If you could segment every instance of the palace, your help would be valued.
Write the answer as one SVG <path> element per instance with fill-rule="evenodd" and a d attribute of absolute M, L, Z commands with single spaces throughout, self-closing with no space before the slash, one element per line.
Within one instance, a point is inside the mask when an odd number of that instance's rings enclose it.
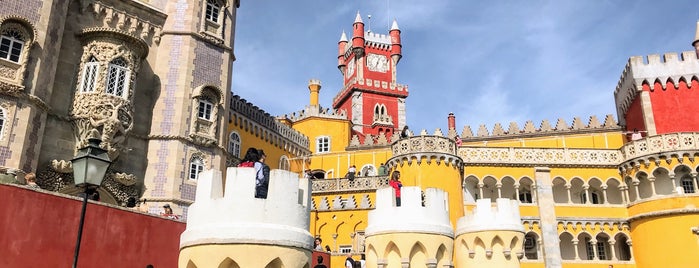
<path fill-rule="evenodd" d="M 37 183 L 42 189 L 76 196 L 81 190 L 73 183 L 71 159 L 95 132 L 113 163 L 99 190 L 103 203 L 120 206 L 132 197 L 147 201 L 154 215 L 167 203 L 188 223 L 180 241 L 180 267 L 312 267 L 317 263 L 310 248 L 314 238 L 321 238 L 331 267 L 343 267 L 346 255 L 366 259 L 367 267 L 679 267 L 694 267 L 699 260 L 699 117 L 699 27 L 690 52 L 630 57 L 613 92 L 617 116 L 574 118 L 570 124 L 564 120 L 502 125 L 456 128 L 456 114 L 444 115 L 446 129 L 410 131 L 406 102 L 410 90 L 396 79 L 403 45 L 397 20 L 383 33 L 365 30 L 361 14 L 356 15 L 350 32 L 341 32 L 336 56 L 343 83 L 327 109 L 320 104 L 321 80 L 309 79 L 309 102 L 298 111 L 276 117 L 230 91 L 234 50 L 234 37 L 239 0 L 79 0 L 6 0 L 0 10 L 0 169 L 3 182 L 23 183 L 26 172 L 37 172 Z M 265 150 L 272 173 L 268 200 L 252 197 L 253 172 L 237 167 L 243 152 L 252 147 Z M 388 178 L 392 171 L 401 172 L 402 204 L 398 206 Z M 346 176 L 351 166 L 357 166 L 354 178 Z"/>

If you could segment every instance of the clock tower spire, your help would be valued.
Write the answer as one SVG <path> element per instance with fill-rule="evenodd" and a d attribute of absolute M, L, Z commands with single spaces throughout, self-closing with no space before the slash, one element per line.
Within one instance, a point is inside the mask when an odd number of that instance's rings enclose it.
<path fill-rule="evenodd" d="M 389 139 L 397 131 L 406 125 L 406 119 L 405 100 L 408 96 L 408 87 L 397 83 L 396 74 L 396 67 L 402 56 L 401 32 L 395 19 L 387 35 L 365 30 L 361 16 L 358 12 L 353 25 L 351 43 L 347 38 L 344 31 L 338 44 L 338 67 L 343 75 L 343 87 L 333 100 L 333 108 L 346 110 L 353 124 L 352 132 L 362 139 L 369 134 L 373 136 L 384 135 Z"/>

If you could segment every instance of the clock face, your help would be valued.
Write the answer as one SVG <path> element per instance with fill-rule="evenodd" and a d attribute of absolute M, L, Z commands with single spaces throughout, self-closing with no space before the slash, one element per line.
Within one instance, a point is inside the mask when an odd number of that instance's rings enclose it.
<path fill-rule="evenodd" d="M 367 58 L 366 59 L 367 63 L 366 63 L 369 70 L 371 71 L 380 72 L 384 73 L 388 71 L 389 67 L 388 66 L 388 61 L 387 57 L 383 55 L 373 54 L 368 54 Z"/>
<path fill-rule="evenodd" d="M 348 64 L 346 73 L 346 77 L 348 78 L 352 75 L 354 74 L 355 68 L 355 61 L 353 58 Z"/>

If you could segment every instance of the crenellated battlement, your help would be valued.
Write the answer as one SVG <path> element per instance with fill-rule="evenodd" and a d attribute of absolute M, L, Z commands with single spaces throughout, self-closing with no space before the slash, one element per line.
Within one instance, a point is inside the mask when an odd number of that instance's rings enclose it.
<path fill-rule="evenodd" d="M 373 90 L 392 93 L 391 94 L 404 97 L 408 97 L 408 86 L 396 83 L 390 83 L 383 81 L 368 79 L 358 79 L 354 77 L 348 81 L 333 99 L 333 105 L 337 104 L 343 99 L 349 96 L 349 92 L 354 88 L 361 86 L 362 89 L 369 90 Z"/>
<path fill-rule="evenodd" d="M 316 117 L 332 119 L 336 119 L 347 120 L 347 115 L 345 110 L 339 110 L 335 109 L 323 108 L 319 106 L 310 106 L 306 106 L 303 110 L 289 114 L 285 114 L 276 118 L 281 119 L 291 120 L 292 122 L 296 122 L 306 118 L 312 117 Z"/>
<path fill-rule="evenodd" d="M 309 219 L 311 203 L 311 193 L 310 184 L 307 179 L 299 179 L 297 174 L 282 170 L 271 170 L 270 175 L 269 191 L 266 199 L 255 198 L 255 173 L 254 168 L 228 168 L 226 182 L 224 191 L 221 172 L 216 170 L 209 170 L 199 175 L 195 202 L 189 207 L 186 230 L 182 234 L 180 242 L 180 248 L 205 244 L 258 244 L 279 245 L 304 248 L 312 244 L 313 239 L 309 231 Z"/>
<path fill-rule="evenodd" d="M 699 71 L 699 61 L 694 51 L 686 51 L 679 54 L 674 52 L 661 55 L 655 54 L 645 56 L 634 56 L 629 59 L 624 69 L 618 82 L 614 93 L 618 112 L 623 124 L 623 117 L 626 113 L 631 103 L 642 89 L 644 83 L 651 85 L 659 81 L 664 90 L 669 81 L 677 88 L 682 79 L 691 87 L 691 81 Z"/>
<path fill-rule="evenodd" d="M 456 236 L 466 233 L 470 233 L 482 231 L 495 231 L 499 230 L 524 232 L 520 216 L 519 205 L 517 201 L 505 198 L 497 198 L 495 206 L 492 206 L 491 199 L 477 199 L 476 206 L 473 211 L 467 212 L 465 216 L 459 219 L 457 223 Z"/>
<path fill-rule="evenodd" d="M 579 117 L 574 117 L 572 124 L 569 125 L 564 119 L 559 118 L 553 127 L 548 120 L 544 120 L 540 123 L 538 128 L 534 125 L 532 121 L 527 121 L 521 130 L 516 122 L 511 122 L 506 131 L 500 123 L 496 123 L 490 131 L 485 125 L 480 125 L 475 135 L 469 125 L 464 127 L 460 136 L 463 141 L 476 140 L 486 138 L 507 137 L 535 136 L 539 134 L 550 135 L 556 133 L 570 133 L 588 131 L 613 130 L 620 129 L 612 114 L 607 114 L 603 122 L 600 122 L 597 117 L 593 115 L 585 122 Z"/>
<path fill-rule="evenodd" d="M 255 124 L 265 128 L 271 132 L 279 137 L 271 140 L 285 140 L 290 141 L 293 146 L 293 151 L 309 153 L 308 149 L 310 145 L 308 138 L 304 135 L 296 130 L 284 124 L 280 123 L 277 119 L 258 107 L 237 95 L 232 95 L 228 109 L 247 118 L 247 120 L 231 118 L 231 120 L 238 120 L 242 122 L 242 125 Z M 245 128 L 252 132 L 253 127 Z M 285 148 L 279 144 L 274 144 L 278 147 Z M 252 133 L 259 136 L 265 136 L 258 133 Z M 234 122 L 234 124 L 240 124 L 240 122 Z"/>
<path fill-rule="evenodd" d="M 381 34 L 369 31 L 365 31 L 365 43 L 376 43 L 386 45 L 390 48 L 391 43 L 391 39 L 389 35 L 385 34 Z"/>
<path fill-rule="evenodd" d="M 453 238 L 453 229 L 449 221 L 448 198 L 448 193 L 436 188 L 427 188 L 424 193 L 424 200 L 423 193 L 420 187 L 402 187 L 401 192 L 401 207 L 395 206 L 395 194 L 393 188 L 388 187 L 376 190 L 376 205 L 374 210 L 368 213 L 368 225 L 366 229 L 367 236 L 388 233 L 411 233 L 409 232 L 436 234 L 447 236 Z"/>

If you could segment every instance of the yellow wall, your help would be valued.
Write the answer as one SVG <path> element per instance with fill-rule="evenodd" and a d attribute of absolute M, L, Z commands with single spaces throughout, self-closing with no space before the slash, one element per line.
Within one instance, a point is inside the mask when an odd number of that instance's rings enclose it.
<path fill-rule="evenodd" d="M 323 136 L 330 136 L 330 153 L 344 152 L 346 147 L 349 145 L 351 126 L 350 122 L 345 120 L 329 119 L 317 117 L 310 117 L 312 118 L 307 118 L 294 123 L 293 128 L 307 136 L 310 143 L 309 149 L 315 154 L 317 150 L 316 138 Z"/>
<path fill-rule="evenodd" d="M 400 171 L 401 175 L 400 179 L 404 186 L 418 186 L 423 189 L 432 188 L 436 188 L 441 189 L 448 193 L 450 221 L 454 228 L 458 219 L 464 215 L 463 206 L 463 193 L 461 185 L 461 176 L 459 168 L 450 164 L 448 165 L 444 162 L 437 164 L 433 159 L 430 164 L 423 158 L 422 163 L 418 164 L 415 160 L 410 165 L 406 160 L 402 164 L 395 167 L 396 170 Z"/>
<path fill-rule="evenodd" d="M 201 245 L 184 248 L 180 250 L 178 265 L 179 268 L 197 268 L 218 267 L 248 267 L 253 268 L 276 267 L 310 267 L 310 261 L 311 253 L 309 249 L 302 249 L 290 247 L 266 245 L 248 244 L 235 244 L 221 245 L 213 244 L 211 245 Z M 283 265 L 274 265 L 268 266 L 270 263 Z"/>
<path fill-rule="evenodd" d="M 517 252 L 522 252 L 522 246 L 524 233 L 513 231 L 483 231 L 463 234 L 457 236 L 454 242 L 454 268 L 484 267 L 515 268 L 520 268 L 519 260 L 517 256 Z M 492 250 L 492 256 L 486 257 L 486 250 Z M 503 252 L 506 250 L 510 251 L 510 256 L 506 256 Z M 474 256 L 470 256 L 469 252 L 474 252 Z"/>
<path fill-rule="evenodd" d="M 633 241 L 633 255 L 639 268 L 674 267 L 678 268 L 691 267 L 696 267 L 699 262 L 699 245 L 697 242 L 697 236 L 690 231 L 690 227 L 696 227 L 699 222 L 699 213 L 690 214 L 672 215 L 660 217 L 646 218 L 631 222 L 631 234 Z"/>
<path fill-rule="evenodd" d="M 300 173 L 302 170 L 301 166 L 303 165 L 302 160 L 297 158 L 297 156 L 288 151 L 286 151 L 281 143 L 276 145 L 263 134 L 259 132 L 265 128 L 258 128 L 258 133 L 256 136 L 254 129 L 249 127 L 246 129 L 244 125 L 239 124 L 237 119 L 235 120 L 232 119 L 232 123 L 228 124 L 227 141 L 232 131 L 237 132 L 241 139 L 240 157 L 238 158 L 243 159 L 247 150 L 250 148 L 263 149 L 267 157 L 265 163 L 273 169 L 279 168 L 279 162 L 282 156 L 285 155 L 289 161 L 291 167 L 289 171 Z M 234 118 L 245 118 L 237 114 Z M 222 145 L 227 148 L 229 144 Z"/>
<path fill-rule="evenodd" d="M 333 172 L 325 178 L 340 178 L 344 177 L 350 165 L 355 165 L 358 173 L 360 172 L 363 166 L 367 164 L 372 164 L 377 172 L 381 163 L 385 163 L 390 158 L 391 154 L 390 148 L 385 147 L 369 150 L 363 150 L 348 152 L 334 152 L 314 155 L 307 158 L 309 159 L 307 168 L 314 170 L 320 169 L 326 172 Z"/>
<path fill-rule="evenodd" d="M 436 259 L 438 263 L 436 267 L 443 267 L 451 261 L 453 242 L 453 238 L 441 235 L 418 233 L 393 233 L 391 234 L 385 234 L 375 235 L 367 238 L 366 267 L 377 267 L 377 260 L 383 259 L 388 262 L 387 268 L 401 267 L 401 259 L 409 259 L 410 263 L 409 267 L 426 267 L 426 263 L 428 259 Z"/>

